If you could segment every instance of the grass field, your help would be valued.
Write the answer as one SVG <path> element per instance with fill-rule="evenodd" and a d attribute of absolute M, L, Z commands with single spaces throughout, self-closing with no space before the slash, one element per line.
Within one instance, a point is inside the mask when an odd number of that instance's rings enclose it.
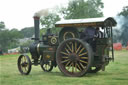
<path fill-rule="evenodd" d="M 58 69 L 59 68 L 54 68 L 52 72 L 46 73 L 48 72 L 43 72 L 40 66 L 32 66 L 32 70 L 30 74 L 31 75 L 25 76 L 20 74 L 17 68 L 17 59 L 19 55 L 12 55 L 0 56 L 0 85 L 122 85 L 128 85 L 128 51 L 115 51 L 115 61 L 110 63 L 106 68 L 106 71 L 101 71 L 97 73 L 93 74 L 88 74 L 82 77 L 67 77 L 62 74 Z"/>

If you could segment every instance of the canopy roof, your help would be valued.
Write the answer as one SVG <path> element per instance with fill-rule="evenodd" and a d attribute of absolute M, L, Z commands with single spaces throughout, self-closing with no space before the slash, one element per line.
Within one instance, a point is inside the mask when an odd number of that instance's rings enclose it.
<path fill-rule="evenodd" d="M 55 26 L 58 27 L 80 27 L 93 26 L 103 26 L 110 25 L 110 22 L 112 26 L 116 26 L 117 23 L 116 22 L 114 19 L 115 18 L 109 17 L 107 18 L 103 17 L 101 18 L 93 18 L 81 19 L 77 19 L 63 20 L 59 21 L 55 23 Z"/>

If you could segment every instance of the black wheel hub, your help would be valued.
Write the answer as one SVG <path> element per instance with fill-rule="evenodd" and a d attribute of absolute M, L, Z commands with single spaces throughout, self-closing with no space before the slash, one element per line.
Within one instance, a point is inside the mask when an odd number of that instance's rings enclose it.
<path fill-rule="evenodd" d="M 75 53 L 70 53 L 72 54 L 68 54 L 70 55 L 68 56 L 70 60 L 70 61 L 75 62 L 79 60 L 79 58 L 77 54 Z"/>
<path fill-rule="evenodd" d="M 26 67 L 28 63 L 27 62 L 23 62 L 25 63 L 22 63 L 22 67 Z"/>

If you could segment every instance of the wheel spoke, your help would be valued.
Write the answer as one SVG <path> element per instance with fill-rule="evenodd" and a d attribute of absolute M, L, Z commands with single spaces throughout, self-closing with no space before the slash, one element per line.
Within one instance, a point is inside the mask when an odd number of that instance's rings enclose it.
<path fill-rule="evenodd" d="M 86 64 L 87 64 L 87 62 L 82 60 L 79 61 Z"/>
<path fill-rule="evenodd" d="M 88 59 L 88 57 L 79 57 L 82 59 Z"/>
<path fill-rule="evenodd" d="M 75 72 L 77 72 L 77 66 L 75 62 Z"/>
<path fill-rule="evenodd" d="M 25 68 L 24 66 L 25 72 L 27 72 L 26 66 Z"/>
<path fill-rule="evenodd" d="M 68 59 L 63 61 L 60 63 L 64 63 L 70 60 Z"/>
<path fill-rule="evenodd" d="M 26 57 L 24 55 L 24 60 L 26 63 Z"/>
<path fill-rule="evenodd" d="M 82 48 L 79 52 L 80 55 L 81 53 L 85 48 Z"/>
<path fill-rule="evenodd" d="M 65 67 L 69 65 L 68 64 L 71 62 L 69 60 L 66 65 L 65 66 Z"/>
<path fill-rule="evenodd" d="M 81 56 L 88 54 L 87 53 L 87 52 L 80 54 L 78 55 Z"/>
<path fill-rule="evenodd" d="M 67 43 L 66 45 L 71 52 L 72 52 L 72 51 L 69 45 Z"/>
<path fill-rule="evenodd" d="M 46 70 L 47 70 L 47 65 L 46 64 L 44 65 Z"/>
<path fill-rule="evenodd" d="M 21 64 L 21 68 L 23 71 L 23 66 Z"/>
<path fill-rule="evenodd" d="M 75 53 L 77 49 L 77 43 L 75 41 Z"/>
<path fill-rule="evenodd" d="M 76 51 L 76 55 L 77 54 L 82 45 L 80 43 L 80 45 Z"/>
<path fill-rule="evenodd" d="M 61 58 L 68 59 L 68 57 L 66 56 L 64 56 Z"/>
<path fill-rule="evenodd" d="M 73 42 L 72 45 L 72 54 L 74 51 Z"/>
<path fill-rule="evenodd" d="M 74 63 L 72 63 L 72 73 L 74 73 Z"/>
<path fill-rule="evenodd" d="M 68 49 L 66 47 L 65 49 L 67 53 L 70 53 Z"/>
<path fill-rule="evenodd" d="M 83 69 L 85 69 L 85 68 L 81 62 L 80 64 Z"/>
<path fill-rule="evenodd" d="M 67 70 L 68 70 L 68 72 L 71 67 L 72 63 L 71 62 Z"/>
<path fill-rule="evenodd" d="M 20 64 L 22 65 L 23 61 L 23 58 L 21 58 L 21 60 Z"/>
<path fill-rule="evenodd" d="M 68 54 L 64 52 L 60 52 L 63 53 L 61 54 L 68 55 Z"/>
<path fill-rule="evenodd" d="M 48 71 L 48 65 L 46 63 L 46 68 Z"/>
<path fill-rule="evenodd" d="M 76 63 L 76 68 L 77 66 L 79 70 L 82 71 L 81 67 L 77 64 L 79 63 Z"/>

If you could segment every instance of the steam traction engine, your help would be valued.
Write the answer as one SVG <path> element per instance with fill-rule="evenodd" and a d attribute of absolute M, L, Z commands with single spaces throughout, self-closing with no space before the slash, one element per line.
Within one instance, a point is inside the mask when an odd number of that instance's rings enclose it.
<path fill-rule="evenodd" d="M 108 64 L 110 60 L 114 60 L 113 46 L 112 37 L 112 26 L 114 26 L 116 25 L 116 21 L 112 18 L 111 17 L 107 18 L 99 18 L 83 19 L 67 20 L 59 21 L 54 25 L 57 27 L 59 27 L 58 30 L 61 26 L 61 31 L 60 31 L 58 36 L 56 36 L 52 34 L 48 33 L 50 34 L 43 35 L 42 40 L 40 40 L 39 35 L 39 21 L 40 17 L 34 15 L 35 38 L 31 38 L 34 40 L 34 43 L 30 45 L 30 52 L 32 59 L 30 59 L 28 55 L 22 54 L 19 56 L 18 61 L 18 68 L 21 74 L 26 75 L 27 75 L 30 73 L 32 64 L 33 65 L 40 65 L 43 70 L 47 72 L 52 71 L 53 67 L 54 67 L 58 66 L 61 72 L 68 76 L 82 76 L 87 73 L 95 73 L 99 71 L 100 70 L 105 70 L 105 66 L 108 65 Z M 88 27 L 88 26 L 97 27 L 98 27 L 102 28 L 103 34 L 104 35 L 100 38 L 95 38 L 96 44 L 96 52 L 94 53 L 92 49 L 93 49 L 91 45 L 85 41 L 81 39 L 80 38 L 80 29 Z M 111 49 L 111 56 L 110 53 L 110 49 Z"/>

